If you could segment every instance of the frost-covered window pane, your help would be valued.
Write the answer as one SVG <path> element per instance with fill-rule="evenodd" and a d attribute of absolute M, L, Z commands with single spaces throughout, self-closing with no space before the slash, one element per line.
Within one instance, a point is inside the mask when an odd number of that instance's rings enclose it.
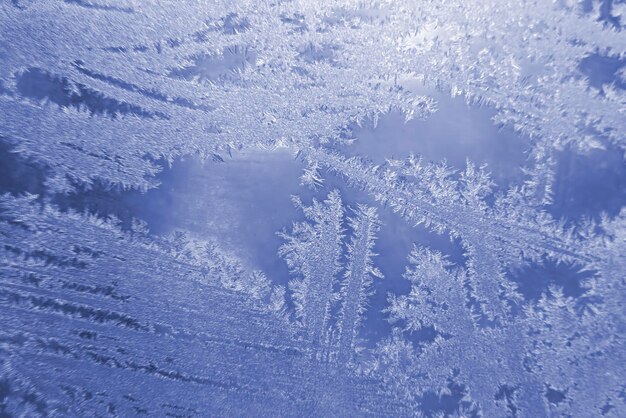
<path fill-rule="evenodd" d="M 624 0 L 366 0 L 218 1 L 182 0 L 8 0 L 0 3 L 0 417 L 210 416 L 626 417 L 626 37 Z"/>

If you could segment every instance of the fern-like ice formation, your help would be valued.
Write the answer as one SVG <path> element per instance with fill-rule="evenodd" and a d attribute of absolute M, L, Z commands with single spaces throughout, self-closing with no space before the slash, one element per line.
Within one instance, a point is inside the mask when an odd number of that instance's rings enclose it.
<path fill-rule="evenodd" d="M 624 2 L 540 1 L 325 0 L 259 1 L 12 0 L 0 4 L 0 251 L 0 416 L 251 416 L 626 416 L 625 349 L 626 198 L 614 212 L 579 219 L 563 219 L 553 204 L 562 181 L 562 155 L 619 154 L 617 171 L 624 172 L 626 127 Z M 256 150 L 290 153 L 301 167 L 301 186 L 293 200 L 299 213 L 275 236 L 256 239 L 281 239 L 275 262 L 287 268 L 265 271 L 228 237 L 188 227 L 158 233 L 161 220 L 146 219 L 123 206 L 128 193 L 149 204 L 147 193 L 163 190 L 164 170 L 192 156 L 216 165 L 233 165 L 238 154 Z M 517 132 L 527 157 L 520 181 L 497 185 L 484 162 L 468 159 L 464 168 L 418 155 L 369 155 L 352 151 L 355 128 L 372 129 L 389 114 L 400 113 L 406 121 L 428 121 L 446 97 L 490 110 L 494 125 Z M 581 70 L 587 61 L 614 65 L 610 80 Z M 417 230 L 431 238 L 398 255 L 400 238 L 415 238 Z M 450 258 L 436 248 L 436 234 L 450 239 L 460 254 Z M 210 213 L 207 218 L 230 229 L 235 222 Z M 391 237 L 385 222 L 401 224 L 403 233 Z M 388 264 L 409 257 L 404 275 Z M 624 197 L 624 176 L 613 181 L 615 194 Z M 271 197 L 257 195 L 257 207 Z M 427 133 L 417 130 L 416 145 Z"/>

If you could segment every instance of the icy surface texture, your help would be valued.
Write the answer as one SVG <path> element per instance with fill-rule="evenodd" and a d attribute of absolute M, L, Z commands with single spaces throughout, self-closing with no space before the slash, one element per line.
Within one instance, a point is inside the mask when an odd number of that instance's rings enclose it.
<path fill-rule="evenodd" d="M 626 417 L 626 92 L 626 5 L 623 1 L 571 0 L 313 0 L 273 1 L 5 0 L 0 3 L 0 417 L 164 416 L 181 417 L 227 416 Z"/>

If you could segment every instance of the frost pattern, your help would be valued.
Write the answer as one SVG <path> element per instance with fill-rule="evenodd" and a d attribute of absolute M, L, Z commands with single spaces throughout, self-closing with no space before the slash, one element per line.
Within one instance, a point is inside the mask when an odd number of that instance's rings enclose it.
<path fill-rule="evenodd" d="M 205 416 L 209 415 L 330 416 L 626 416 L 624 329 L 626 212 L 581 219 L 560 219 L 551 212 L 560 153 L 620 152 L 623 161 L 626 133 L 624 4 L 611 2 L 543 1 L 344 1 L 334 0 L 175 2 L 17 0 L 0 4 L 0 151 L 8 180 L 0 185 L 0 364 L 0 416 Z M 277 252 L 291 271 L 287 286 L 251 265 L 219 236 L 198 236 L 189 230 L 156 235 L 140 219 L 122 220 L 65 207 L 68 196 L 92 190 L 114 192 L 158 190 L 162 167 L 193 155 L 216 164 L 227 164 L 237 152 L 256 149 L 289 151 L 303 167 L 301 196 L 292 199 L 305 218 L 277 233 L 284 242 Z M 373 127 L 382 116 L 398 111 L 406 120 L 425 119 L 438 110 L 436 95 L 442 94 L 493 110 L 495 125 L 511 128 L 527 141 L 529 151 L 523 181 L 499 190 L 485 165 L 471 160 L 461 169 L 414 154 L 376 164 L 367 155 L 349 156 L 352 126 Z M 454 262 L 432 247 L 414 244 L 403 277 L 384 277 L 377 260 L 388 255 L 380 244 L 381 212 L 391 210 L 408 229 L 421 227 L 459 243 L 465 261 Z M 535 298 L 525 295 L 528 271 L 548 267 L 572 272 L 572 279 L 542 282 Z M 618 63 L 610 83 L 596 82 L 580 68 L 593 56 Z M 384 308 L 373 306 L 376 284 L 395 279 L 409 286 L 407 292 L 388 292 Z M 391 330 L 379 341 L 363 333 L 372 314 L 383 315 Z M 355 204 L 347 203 L 350 192 L 366 197 Z"/>

